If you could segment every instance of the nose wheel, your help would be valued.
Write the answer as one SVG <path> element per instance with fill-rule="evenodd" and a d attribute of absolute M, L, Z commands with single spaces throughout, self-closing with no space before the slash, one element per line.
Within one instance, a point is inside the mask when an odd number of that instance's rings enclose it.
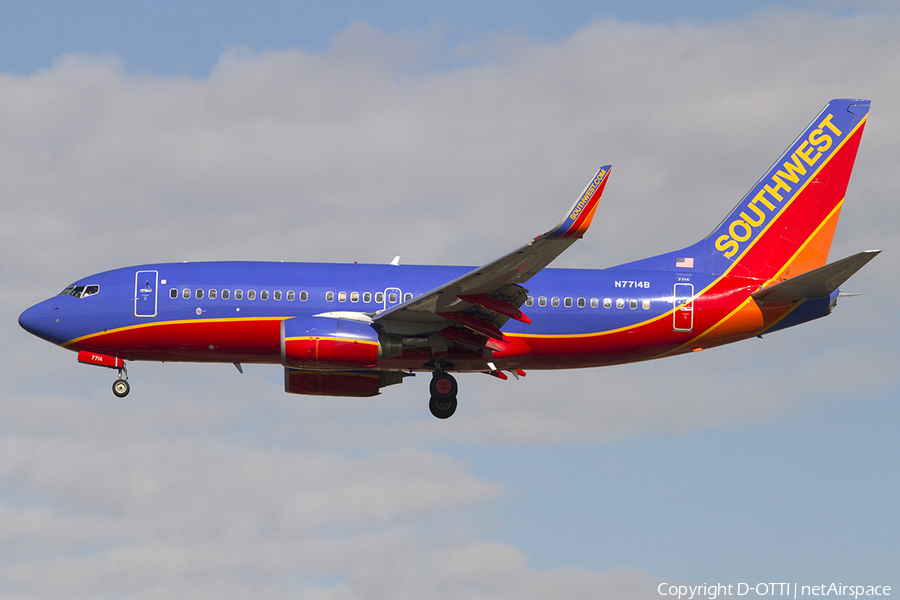
<path fill-rule="evenodd" d="M 127 369 L 123 361 L 120 368 L 118 368 L 118 379 L 113 383 L 112 388 L 114 395 L 120 398 L 127 396 L 130 391 L 130 385 L 127 380 Z"/>
<path fill-rule="evenodd" d="M 127 396 L 130 391 L 130 385 L 127 380 L 123 379 L 118 379 L 113 383 L 112 388 L 114 395 L 120 398 Z"/>
<path fill-rule="evenodd" d="M 457 394 L 458 388 L 457 383 L 454 377 L 447 373 L 435 373 L 430 384 L 430 388 L 431 396 L 429 406 L 431 413 L 437 418 L 442 419 L 446 419 L 453 415 L 457 407 Z"/>
<path fill-rule="evenodd" d="M 112 388 L 113 392 L 116 397 L 122 398 L 128 395 L 130 391 L 130 385 L 128 382 L 127 368 L 124 360 L 117 356 L 105 355 L 89 351 L 80 351 L 78 355 L 78 363 L 87 364 L 114 369 L 117 369 L 118 375 L 117 380 L 113 383 Z"/>

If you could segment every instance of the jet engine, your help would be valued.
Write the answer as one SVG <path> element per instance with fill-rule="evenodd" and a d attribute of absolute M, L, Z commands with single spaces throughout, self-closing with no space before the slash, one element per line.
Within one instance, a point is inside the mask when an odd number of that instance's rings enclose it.
<path fill-rule="evenodd" d="M 377 367 L 379 358 L 385 354 L 381 350 L 378 332 L 368 322 L 326 317 L 296 317 L 283 320 L 281 327 L 281 351 L 282 365 L 288 368 L 327 371 L 336 370 L 363 369 Z"/>

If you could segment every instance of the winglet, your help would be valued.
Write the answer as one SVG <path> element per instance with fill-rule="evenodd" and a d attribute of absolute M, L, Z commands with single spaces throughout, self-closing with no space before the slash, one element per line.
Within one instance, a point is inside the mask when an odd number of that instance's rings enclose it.
<path fill-rule="evenodd" d="M 559 224 L 552 230 L 544 234 L 543 238 L 558 239 L 581 239 L 590 225 L 595 211 L 608 179 L 608 175 L 611 169 L 611 165 L 606 165 L 599 170 L 595 177 Z"/>

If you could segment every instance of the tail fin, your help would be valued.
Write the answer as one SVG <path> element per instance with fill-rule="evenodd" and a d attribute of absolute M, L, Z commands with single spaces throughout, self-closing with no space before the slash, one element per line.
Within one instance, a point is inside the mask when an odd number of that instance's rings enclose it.
<path fill-rule="evenodd" d="M 836 99 L 831 101 L 741 201 L 733 211 L 705 241 L 712 254 L 713 271 L 735 276 L 783 280 L 825 265 L 871 102 L 867 100 Z"/>

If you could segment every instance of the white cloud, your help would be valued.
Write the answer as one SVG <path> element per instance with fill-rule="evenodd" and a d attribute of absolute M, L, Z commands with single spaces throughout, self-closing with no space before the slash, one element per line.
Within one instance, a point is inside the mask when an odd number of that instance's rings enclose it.
<path fill-rule="evenodd" d="M 0 480 L 5 494 L 0 499 L 0 552 L 5 558 L 0 577 L 5 589 L 26 597 L 92 597 L 125 593 L 130 597 L 285 597 L 301 592 L 301 597 L 364 598 L 441 597 L 449 593 L 467 596 L 478 590 L 488 598 L 535 597 L 556 586 L 571 590 L 570 597 L 586 597 L 604 588 L 624 597 L 641 597 L 638 591 L 653 584 L 651 576 L 623 568 L 604 575 L 570 568 L 537 573 L 521 552 L 505 544 L 475 540 L 467 531 L 467 512 L 497 498 L 502 489 L 497 483 L 475 479 L 459 461 L 427 450 L 399 449 L 353 454 L 305 451 L 268 446 L 265 437 L 242 443 L 220 425 L 217 438 L 200 431 L 178 430 L 183 413 L 174 404 L 161 406 L 175 426 L 168 428 L 139 404 L 76 401 L 40 396 L 8 399 L 3 408 L 4 431 L 0 445 Z M 25 403 L 40 402 L 46 412 L 45 419 L 30 419 Z M 212 398 L 200 401 L 208 411 L 216 404 Z"/>
<path fill-rule="evenodd" d="M 16 597 L 124 595 L 128 597 L 439 597 L 545 597 L 560 589 L 569 597 L 650 597 L 653 577 L 634 571 L 535 570 L 519 549 L 472 535 L 469 516 L 506 499 L 502 482 L 479 480 L 464 461 L 441 452 L 442 445 L 601 443 L 772 419 L 819 399 L 874 394 L 896 387 L 897 258 L 887 251 L 850 282 L 870 296 L 845 300 L 827 321 L 694 356 L 603 370 L 531 374 L 521 382 L 461 376 L 460 410 L 449 422 L 437 422 L 425 410 L 427 378 L 420 376 L 369 401 L 290 397 L 282 393 L 278 367 L 249 367 L 243 377 L 229 366 L 132 365 L 133 393 L 125 403 L 111 398 L 108 373 L 75 365 L 74 357 L 28 336 L 13 323 L 20 310 L 92 271 L 151 261 L 193 259 L 266 259 L 386 262 L 399 253 L 406 263 L 476 264 L 498 256 L 554 224 L 600 164 L 615 165 L 594 229 L 559 261 L 560 266 L 601 267 L 686 245 L 709 232 L 828 99 L 841 96 L 872 97 L 873 107 L 834 245 L 834 257 L 895 242 L 898 213 L 895 161 L 900 137 L 900 44 L 896 19 L 828 18 L 781 11 L 731 24 L 656 26 L 601 20 L 554 45 L 506 35 L 467 53 L 480 59 L 471 66 L 436 72 L 422 69 L 423 56 L 433 50 L 427 35 L 389 36 L 359 25 L 345 31 L 326 54 L 227 52 L 206 80 L 128 74 L 113 56 L 67 56 L 33 76 L 0 76 L 0 303 L 4 394 L 0 416 L 0 588 Z"/>

